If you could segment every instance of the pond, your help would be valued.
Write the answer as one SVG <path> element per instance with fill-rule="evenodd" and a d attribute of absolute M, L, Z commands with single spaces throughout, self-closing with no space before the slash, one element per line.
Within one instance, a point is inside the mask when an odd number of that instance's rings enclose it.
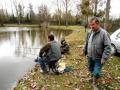
<path fill-rule="evenodd" d="M 66 36 L 73 32 L 69 30 L 58 30 L 46 28 L 40 28 L 22 27 L 1 27 L 0 30 L 0 90 L 11 90 L 12 86 L 14 86 L 17 81 L 18 80 L 29 70 L 33 68 L 35 64 L 34 61 L 34 60 L 38 55 L 39 51 L 42 46 L 46 44 L 47 40 L 47 36 L 50 34 L 53 34 L 55 37 L 55 41 L 56 39 L 59 43 L 61 39 L 61 38 Z"/>

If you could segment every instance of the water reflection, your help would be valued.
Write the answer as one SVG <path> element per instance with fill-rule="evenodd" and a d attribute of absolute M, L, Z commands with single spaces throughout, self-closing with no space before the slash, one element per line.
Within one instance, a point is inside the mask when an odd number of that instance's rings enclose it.
<path fill-rule="evenodd" d="M 68 31 L 70 32 L 63 30 L 53 30 L 46 28 L 48 29 L 34 28 L 24 28 L 12 27 L 14 28 L 8 27 L 10 28 L 5 28 L 4 31 L 2 27 L 0 34 L 0 56 L 21 56 L 36 55 L 38 54 L 40 48 L 45 44 L 46 44 L 47 40 L 47 36 L 51 33 L 55 35 L 55 39 L 58 41 L 60 41 L 61 38 L 71 33 L 73 31 Z"/>
<path fill-rule="evenodd" d="M 34 67 L 35 62 L 34 64 L 33 58 L 35 58 L 38 53 L 40 48 L 45 44 L 46 44 L 47 40 L 47 36 L 51 33 L 55 35 L 55 39 L 58 41 L 63 37 L 71 33 L 72 31 L 58 30 L 45 29 L 35 28 L 11 27 L 2 27 L 4 28 L 0 28 L 0 90 L 6 90 L 10 89 L 17 80 L 26 73 L 27 70 L 33 67 Z"/>

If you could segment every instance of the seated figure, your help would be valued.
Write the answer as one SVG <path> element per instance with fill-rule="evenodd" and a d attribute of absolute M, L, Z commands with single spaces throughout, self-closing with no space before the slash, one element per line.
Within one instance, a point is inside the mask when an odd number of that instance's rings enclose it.
<path fill-rule="evenodd" d="M 54 36 L 53 35 L 49 35 L 48 38 L 48 43 L 44 46 L 42 46 L 44 47 L 40 49 L 42 50 L 40 50 L 38 59 L 36 59 L 36 62 L 39 62 L 41 69 L 43 73 L 46 72 L 47 72 L 46 65 L 46 64 L 50 67 L 48 68 L 53 68 L 51 69 L 55 68 L 55 62 L 56 64 L 61 57 L 60 45 L 54 40 Z"/>
<path fill-rule="evenodd" d="M 61 41 L 61 54 L 69 53 L 69 46 L 65 40 L 64 37 Z"/>

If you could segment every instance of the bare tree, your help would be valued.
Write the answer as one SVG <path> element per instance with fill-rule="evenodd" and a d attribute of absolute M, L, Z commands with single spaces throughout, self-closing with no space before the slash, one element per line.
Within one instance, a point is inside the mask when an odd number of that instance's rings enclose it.
<path fill-rule="evenodd" d="M 50 15 L 48 9 L 46 5 L 42 5 L 38 7 L 38 11 L 39 11 L 38 16 L 38 20 L 40 27 L 43 22 L 44 22 L 48 23 Z"/>
<path fill-rule="evenodd" d="M 19 14 L 18 9 L 18 5 L 16 0 L 14 0 L 12 1 L 16 11 L 16 16 L 18 17 Z M 20 22 L 18 18 L 17 19 L 19 25 L 20 23 Z"/>
<path fill-rule="evenodd" d="M 66 10 L 66 26 L 68 26 L 68 20 L 67 16 L 68 10 L 68 0 L 65 0 L 65 4 Z"/>
<path fill-rule="evenodd" d="M 63 4 L 65 8 L 66 16 L 66 28 L 68 25 L 68 19 L 67 14 L 68 16 L 68 10 L 69 12 L 68 8 L 70 5 L 70 0 L 63 0 Z"/>
<path fill-rule="evenodd" d="M 15 0 L 13 0 L 13 2 L 16 12 L 18 23 L 19 24 L 21 24 L 22 21 L 24 16 L 24 8 L 23 1 L 21 5 L 21 3 L 17 3 L 17 1 Z"/>
<path fill-rule="evenodd" d="M 13 13 L 14 5 L 14 1 L 12 0 L 10 0 L 11 4 L 10 2 L 11 6 L 12 13 L 9 17 L 9 22 L 12 23 L 16 23 L 18 21 L 16 17 L 14 11 Z"/>
<path fill-rule="evenodd" d="M 94 8 L 95 6 L 94 11 L 94 15 L 98 14 L 97 13 L 97 12 L 98 0 L 95 0 L 95 4 Z"/>
<path fill-rule="evenodd" d="M 18 7 L 18 20 L 20 25 L 23 20 L 24 14 L 24 6 L 22 6 L 19 2 Z"/>
<path fill-rule="evenodd" d="M 0 26 L 4 26 L 4 14 L 3 9 L 0 9 Z"/>
<path fill-rule="evenodd" d="M 105 0 L 88 0 L 89 2 L 89 6 L 91 9 L 92 11 L 93 9 L 93 15 L 95 16 L 99 16 L 101 14 L 98 14 L 102 12 L 100 11 L 104 12 L 100 9 L 98 8 L 101 7 L 105 4 Z"/>
<path fill-rule="evenodd" d="M 30 23 L 33 23 L 35 19 L 35 13 L 34 13 L 32 4 L 29 4 L 29 15 Z"/>
<path fill-rule="evenodd" d="M 82 15 L 83 15 L 85 20 L 84 21 L 84 22 L 85 27 L 88 23 L 88 20 L 89 16 L 93 15 L 93 11 L 90 7 L 90 3 L 89 0 L 82 0 L 81 4 L 79 6 L 81 7 L 79 7 L 81 11 Z"/>
<path fill-rule="evenodd" d="M 105 20 L 104 27 L 107 31 L 108 28 L 109 20 L 110 6 L 110 1 L 112 0 L 107 0 L 106 4 L 105 15 Z"/>
<path fill-rule="evenodd" d="M 10 0 L 11 3 L 12 15 L 14 15 L 13 8 L 13 2 L 14 1 Z"/>
<path fill-rule="evenodd" d="M 59 26 L 61 22 L 61 5 L 59 1 L 60 0 L 57 0 L 57 12 L 58 22 Z"/>
<path fill-rule="evenodd" d="M 1 6 L 2 8 L 0 10 L 0 25 L 3 26 L 4 26 L 5 16 L 5 15 L 2 2 L 0 1 Z"/>

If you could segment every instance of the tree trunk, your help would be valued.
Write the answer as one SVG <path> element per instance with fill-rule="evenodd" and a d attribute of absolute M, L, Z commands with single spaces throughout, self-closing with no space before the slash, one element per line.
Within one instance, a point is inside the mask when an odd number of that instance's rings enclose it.
<path fill-rule="evenodd" d="M 110 1 L 112 0 L 107 0 L 105 12 L 105 18 L 104 29 L 106 29 L 107 31 L 109 23 L 109 18 L 110 6 Z"/>
<path fill-rule="evenodd" d="M 57 0 L 57 4 L 58 10 L 57 14 L 59 15 L 57 15 L 58 19 L 58 25 L 60 25 L 60 21 L 61 23 L 60 18 L 60 14 L 61 16 L 60 11 L 59 4 L 58 0 Z"/>
<path fill-rule="evenodd" d="M 66 28 L 68 25 L 68 19 L 67 15 L 68 9 L 68 1 L 66 0 Z"/>
<path fill-rule="evenodd" d="M 97 14 L 97 10 L 98 0 L 95 0 L 95 4 L 94 8 L 95 6 L 94 11 L 94 16 L 98 15 Z"/>
<path fill-rule="evenodd" d="M 4 26 L 5 16 L 3 5 L 1 1 L 0 1 L 2 9 L 1 7 L 1 12 L 0 15 L 1 13 L 0 18 L 0 26 Z"/>

